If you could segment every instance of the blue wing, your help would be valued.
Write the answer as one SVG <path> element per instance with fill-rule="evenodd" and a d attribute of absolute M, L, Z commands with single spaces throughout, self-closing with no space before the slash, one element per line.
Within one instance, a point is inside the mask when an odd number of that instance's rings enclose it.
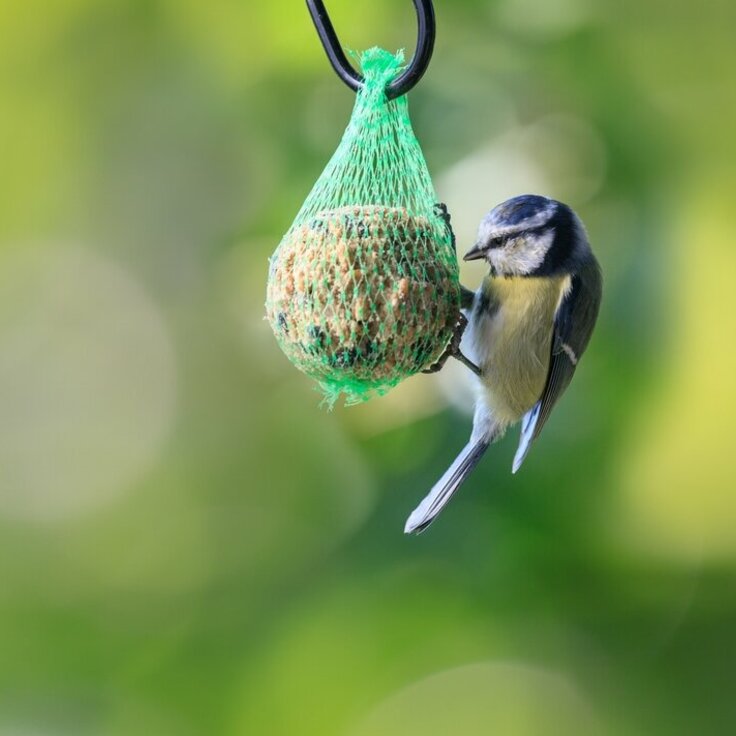
<path fill-rule="evenodd" d="M 571 283 L 556 312 L 549 370 L 544 390 L 538 402 L 523 418 L 520 441 L 513 463 L 512 472 L 517 472 L 529 451 L 532 443 L 539 435 L 556 403 L 571 381 L 578 363 L 588 344 L 598 315 L 602 292 L 602 278 L 598 263 L 591 254 L 590 258 L 571 279 Z"/>

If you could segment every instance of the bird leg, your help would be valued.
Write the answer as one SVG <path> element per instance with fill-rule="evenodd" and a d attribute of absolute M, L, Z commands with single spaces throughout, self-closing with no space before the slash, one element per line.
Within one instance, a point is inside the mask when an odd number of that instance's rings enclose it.
<path fill-rule="evenodd" d="M 478 376 L 481 376 L 481 369 L 463 354 L 460 350 L 460 343 L 465 329 L 468 323 L 467 319 L 461 312 L 458 317 L 452 337 L 447 347 L 435 363 L 421 372 L 427 374 L 439 372 L 444 366 L 449 357 L 453 357 L 461 362 Z"/>
<path fill-rule="evenodd" d="M 465 365 L 479 377 L 482 371 L 460 351 L 460 341 L 469 320 L 460 312 L 451 340 L 444 352 L 434 364 L 421 372 L 428 374 L 435 373 L 441 370 L 449 357 L 454 357 Z M 435 203 L 434 208 L 434 215 L 442 219 L 447 229 L 453 250 L 456 250 L 456 238 L 451 223 L 451 217 L 445 203 Z M 461 309 L 471 309 L 475 294 L 461 285 Z"/>

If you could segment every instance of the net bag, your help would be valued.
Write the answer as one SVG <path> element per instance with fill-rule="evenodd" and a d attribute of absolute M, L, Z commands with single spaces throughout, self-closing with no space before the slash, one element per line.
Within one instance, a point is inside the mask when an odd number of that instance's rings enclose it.
<path fill-rule="evenodd" d="M 339 145 L 270 260 L 266 307 L 267 317 L 282 350 L 295 366 L 317 381 L 331 404 L 343 393 L 350 404 L 383 393 L 407 377 L 431 366 L 444 352 L 454 332 L 460 309 L 458 266 L 449 222 L 438 205 L 427 166 L 410 123 L 406 96 L 388 101 L 384 89 L 400 71 L 404 56 L 375 48 L 361 53 L 360 62 L 365 81 L 358 93 L 350 122 Z"/>

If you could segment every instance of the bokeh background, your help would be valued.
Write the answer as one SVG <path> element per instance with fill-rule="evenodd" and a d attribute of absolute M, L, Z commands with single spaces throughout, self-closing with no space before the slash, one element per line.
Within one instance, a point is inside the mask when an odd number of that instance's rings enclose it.
<path fill-rule="evenodd" d="M 235 736 L 618 735 L 736 734 L 736 454 L 732 447 L 736 392 L 734 205 L 736 201 L 736 7 L 731 0 L 437 0 L 438 38 L 432 66 L 410 97 L 410 109 L 441 199 L 450 206 L 461 250 L 470 245 L 483 212 L 507 196 L 532 191 L 567 200 L 585 220 L 606 276 L 605 301 L 597 332 L 575 380 L 519 475 L 509 474 L 517 432 L 500 442 L 432 530 L 416 539 L 402 535 L 403 520 L 466 441 L 469 389 L 461 369 L 410 379 L 383 399 L 326 413 L 311 383 L 286 362 L 262 318 L 268 257 L 337 144 L 354 100 L 330 70 L 301 0 L 54 0 L 3 0 L 0 4 L 0 735 L 5 736 Z M 328 2 L 340 39 L 350 47 L 414 48 L 415 24 L 411 2 Z M 463 270 L 463 281 L 475 288 L 483 268 Z"/>

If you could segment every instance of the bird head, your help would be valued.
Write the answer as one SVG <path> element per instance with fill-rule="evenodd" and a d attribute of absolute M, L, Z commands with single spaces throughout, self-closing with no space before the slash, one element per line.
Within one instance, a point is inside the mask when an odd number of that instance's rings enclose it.
<path fill-rule="evenodd" d="M 569 207 L 555 200 L 537 195 L 520 195 L 501 203 L 488 213 L 480 223 L 476 244 L 463 256 L 466 261 L 484 259 L 488 262 L 494 275 L 510 277 L 517 276 L 538 276 L 549 275 L 560 270 L 573 251 L 580 232 L 577 219 Z"/>

